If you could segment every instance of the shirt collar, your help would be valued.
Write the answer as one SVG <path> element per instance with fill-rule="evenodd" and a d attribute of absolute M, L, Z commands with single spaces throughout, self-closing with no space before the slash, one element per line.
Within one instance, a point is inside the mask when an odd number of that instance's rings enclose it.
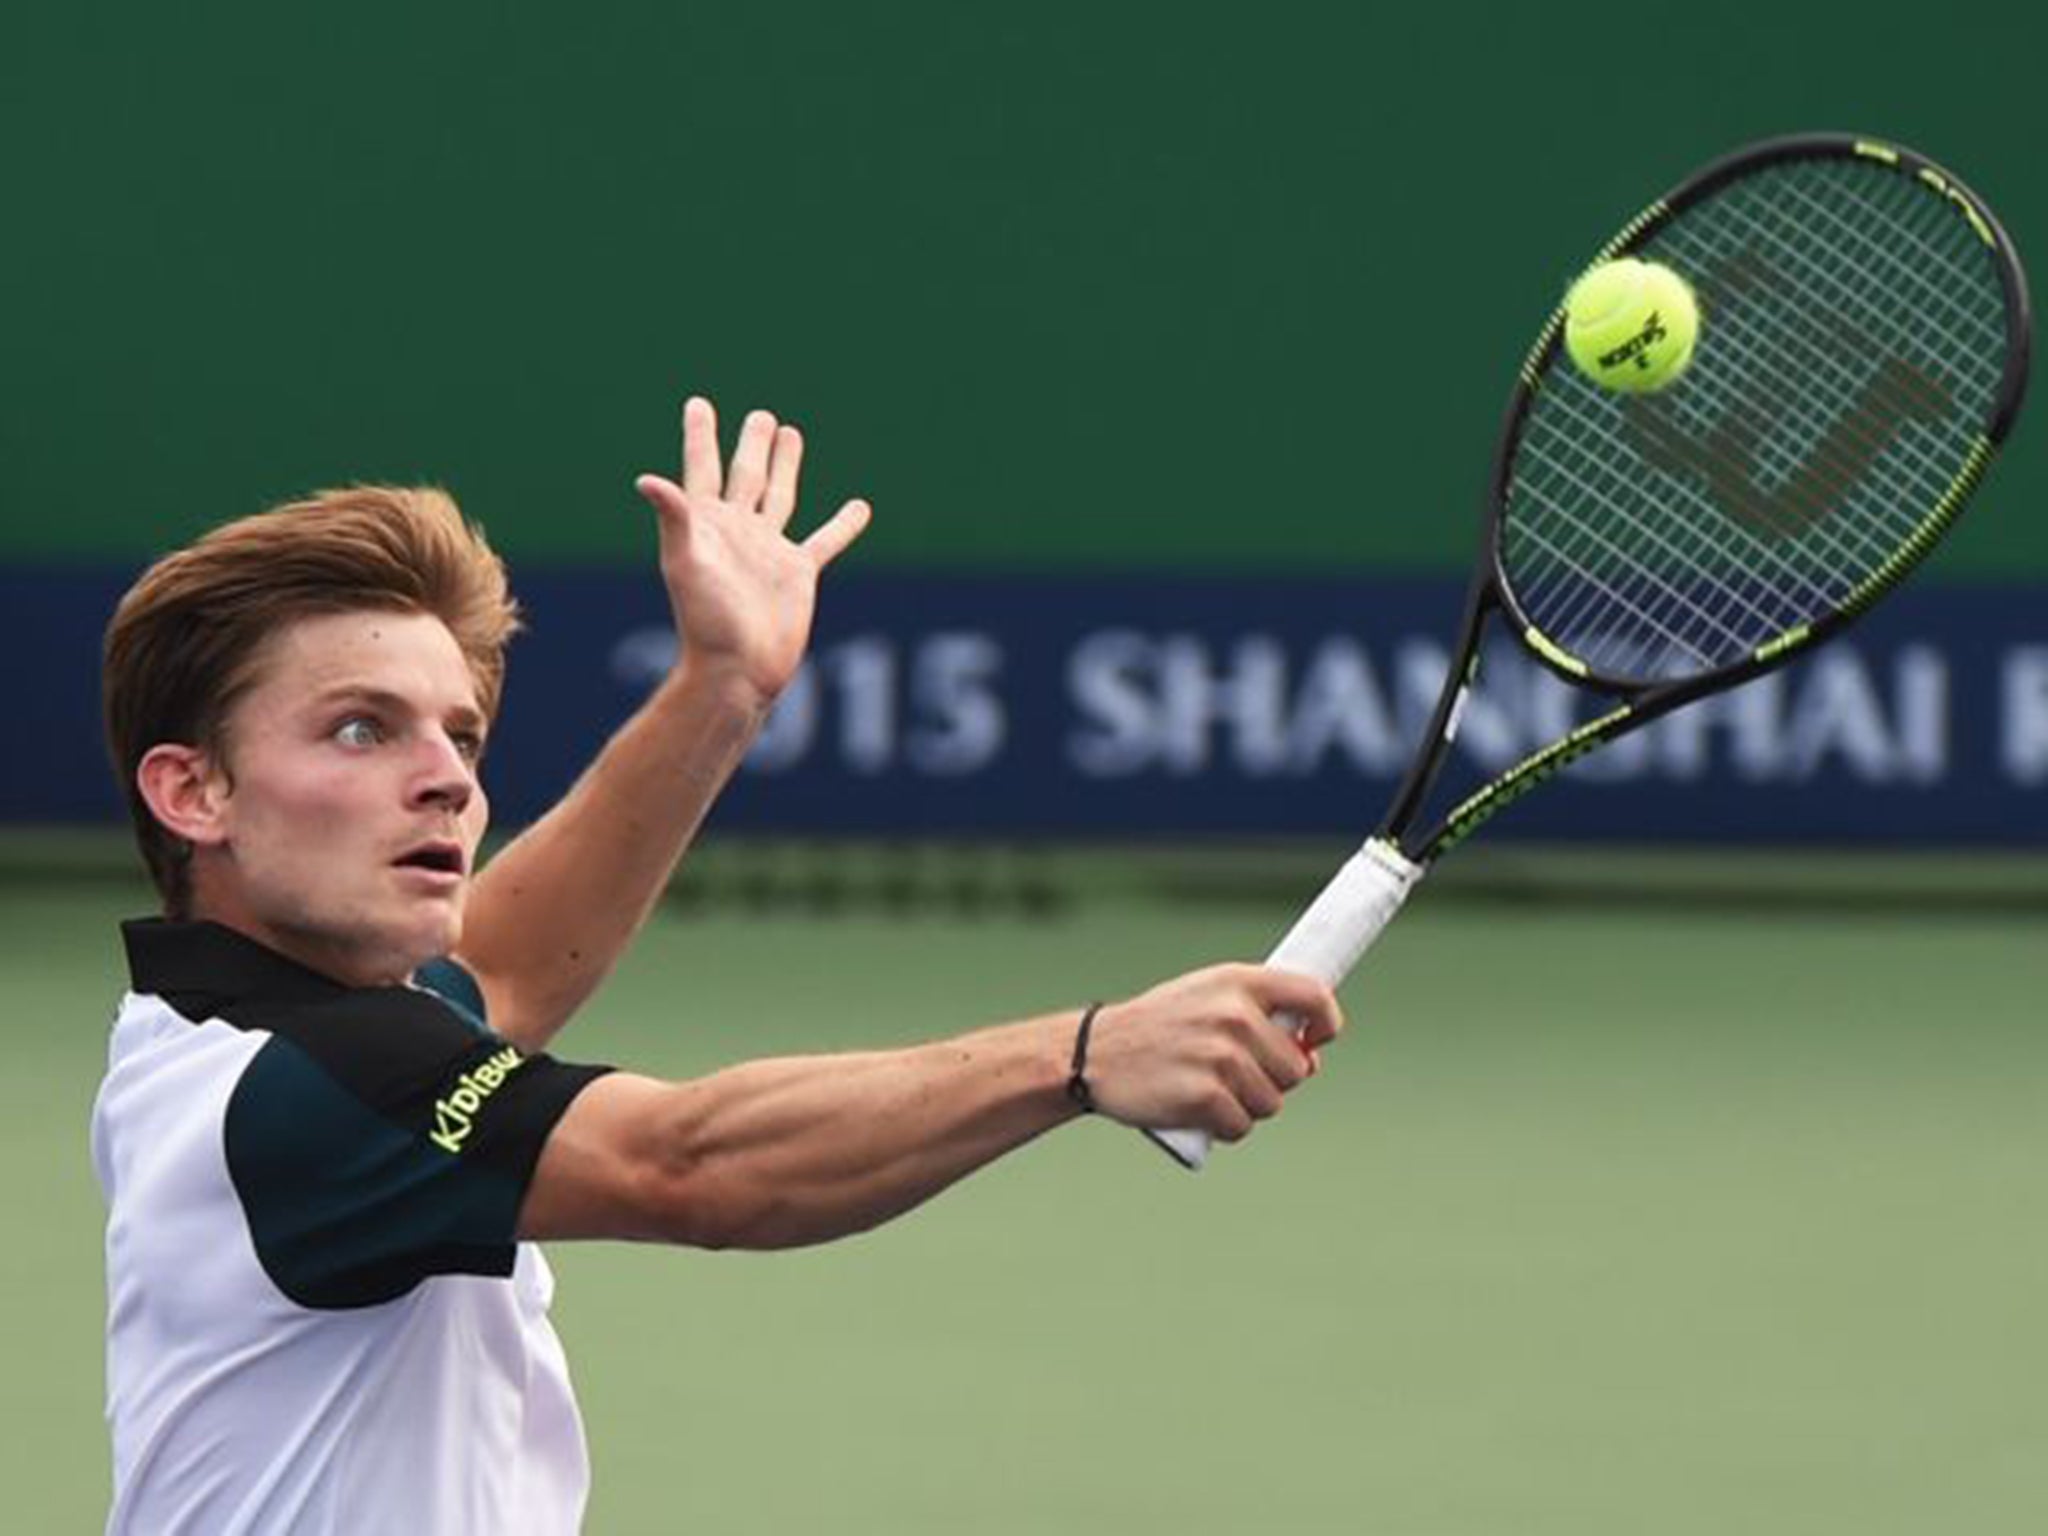
<path fill-rule="evenodd" d="M 153 994 L 202 994 L 218 998 L 265 997 L 287 1002 L 314 1002 L 336 996 L 351 990 L 343 984 L 300 965 L 247 936 L 216 922 L 145 918 L 121 924 L 134 991 Z"/>

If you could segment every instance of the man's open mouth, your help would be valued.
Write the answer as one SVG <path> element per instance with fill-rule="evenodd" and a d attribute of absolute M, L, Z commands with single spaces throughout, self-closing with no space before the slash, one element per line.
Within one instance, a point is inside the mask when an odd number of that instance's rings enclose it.
<path fill-rule="evenodd" d="M 394 861 L 398 867 L 423 869 L 433 872 L 460 875 L 464 872 L 464 857 L 459 845 L 452 843 L 432 843 L 410 850 Z"/>

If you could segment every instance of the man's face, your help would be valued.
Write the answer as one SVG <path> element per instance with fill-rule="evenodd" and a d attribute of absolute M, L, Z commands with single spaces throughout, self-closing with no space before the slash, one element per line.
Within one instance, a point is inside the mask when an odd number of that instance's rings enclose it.
<path fill-rule="evenodd" d="M 224 736 L 222 841 L 195 850 L 195 915 L 217 919 L 334 978 L 358 985 L 402 982 L 421 962 L 451 952 L 460 937 L 465 898 L 488 811 L 476 771 L 486 729 L 472 676 L 449 630 L 431 615 L 362 611 L 307 618 L 277 632 L 257 661 L 255 683 L 230 710 Z"/>

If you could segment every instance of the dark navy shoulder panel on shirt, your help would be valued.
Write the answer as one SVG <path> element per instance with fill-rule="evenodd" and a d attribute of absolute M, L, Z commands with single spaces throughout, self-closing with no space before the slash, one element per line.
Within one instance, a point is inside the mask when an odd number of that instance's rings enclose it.
<path fill-rule="evenodd" d="M 509 1274 L 514 1260 L 518 1212 L 547 1136 L 576 1093 L 607 1069 L 565 1065 L 544 1054 L 527 1057 L 432 995 L 384 988 L 277 1014 L 250 1007 L 235 1022 L 274 1036 L 248 1065 L 230 1101 L 225 1128 L 228 1164 L 266 1270 L 284 1293 L 308 1307 L 358 1306 L 389 1300 L 435 1273 Z"/>
<path fill-rule="evenodd" d="M 307 1308 L 344 1308 L 388 1302 L 437 1274 L 510 1275 L 515 1256 L 518 1213 L 547 1137 L 577 1092 L 610 1069 L 524 1055 L 486 1027 L 481 992 L 465 970 L 447 961 L 422 970 L 419 987 L 350 988 L 298 968 L 247 939 L 209 925 L 153 925 L 159 931 L 129 934 L 138 990 L 157 991 L 186 1018 L 213 1018 L 271 1036 L 246 1066 L 230 1097 L 223 1126 L 227 1164 L 261 1263 L 281 1292 Z"/>
<path fill-rule="evenodd" d="M 431 992 L 450 1005 L 480 1032 L 487 1030 L 487 1005 L 480 986 L 473 975 L 453 958 L 443 958 L 428 963 L 417 971 L 414 978 L 416 985 Z"/>

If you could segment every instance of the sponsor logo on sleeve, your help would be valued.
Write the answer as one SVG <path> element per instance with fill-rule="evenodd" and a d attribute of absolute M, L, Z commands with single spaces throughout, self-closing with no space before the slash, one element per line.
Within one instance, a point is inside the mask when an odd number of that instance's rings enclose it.
<path fill-rule="evenodd" d="M 429 1138 L 433 1143 L 452 1155 L 461 1153 L 474 1127 L 476 1118 L 490 1098 L 525 1061 L 515 1048 L 506 1046 L 462 1074 L 452 1089 L 434 1103 L 434 1126 Z"/>

